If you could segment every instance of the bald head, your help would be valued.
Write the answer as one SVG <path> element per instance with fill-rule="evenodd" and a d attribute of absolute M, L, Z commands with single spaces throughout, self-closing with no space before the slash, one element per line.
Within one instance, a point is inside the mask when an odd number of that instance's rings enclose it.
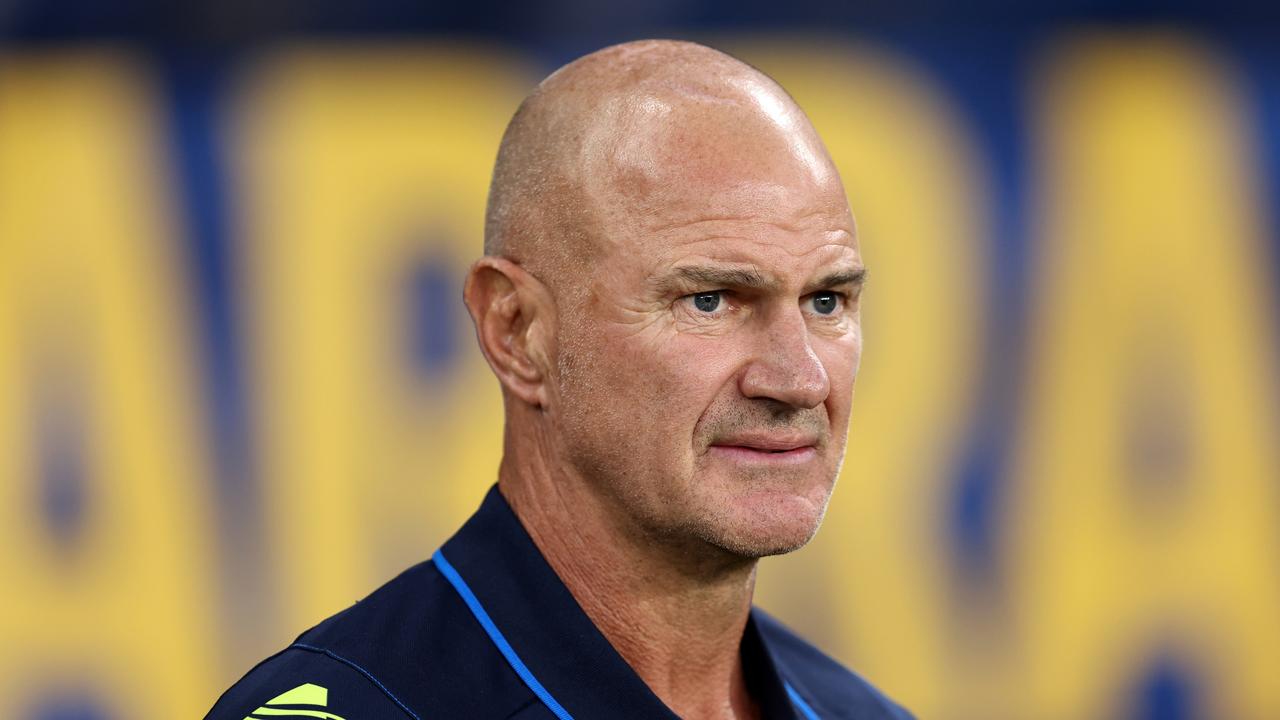
<path fill-rule="evenodd" d="M 507 257 L 525 266 L 554 287 L 562 269 L 574 269 L 607 246 L 624 240 L 642 219 L 662 224 L 714 192 L 751 192 L 756 196 L 745 200 L 766 203 L 775 175 L 801 173 L 815 187 L 840 183 L 820 140 L 799 107 L 777 83 L 756 69 L 724 53 L 690 42 L 638 41 L 605 48 L 568 64 L 544 80 L 519 108 L 506 131 L 497 158 L 486 217 L 485 255 Z"/>

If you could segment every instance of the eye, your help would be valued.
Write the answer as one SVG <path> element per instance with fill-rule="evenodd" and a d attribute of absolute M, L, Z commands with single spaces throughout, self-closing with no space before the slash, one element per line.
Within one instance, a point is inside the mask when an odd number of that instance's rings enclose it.
<path fill-rule="evenodd" d="M 816 293 L 811 296 L 811 300 L 814 311 L 823 315 L 829 315 L 836 311 L 839 307 L 841 298 L 838 293 L 830 291 L 825 291 Z"/>
<path fill-rule="evenodd" d="M 693 294 L 692 298 L 694 306 L 698 311 L 709 313 L 715 311 L 721 303 L 722 295 L 720 291 Z"/>

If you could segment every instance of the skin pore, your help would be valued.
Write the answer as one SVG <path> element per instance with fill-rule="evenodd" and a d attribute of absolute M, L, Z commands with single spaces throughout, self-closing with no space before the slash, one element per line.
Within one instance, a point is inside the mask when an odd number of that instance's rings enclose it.
<path fill-rule="evenodd" d="M 500 147 L 486 220 L 485 256 L 471 268 L 464 293 L 481 348 L 503 387 L 506 422 L 499 487 L 544 556 L 613 646 L 667 706 L 684 718 L 753 718 L 760 712 L 743 679 L 740 651 L 759 558 L 800 548 L 817 532 L 843 458 L 853 385 L 861 352 L 859 298 L 863 277 L 854 224 L 838 174 L 807 118 L 780 86 L 756 70 L 711 48 L 684 42 L 642 41 L 604 49 L 571 63 L 544 80 L 516 113 Z"/>

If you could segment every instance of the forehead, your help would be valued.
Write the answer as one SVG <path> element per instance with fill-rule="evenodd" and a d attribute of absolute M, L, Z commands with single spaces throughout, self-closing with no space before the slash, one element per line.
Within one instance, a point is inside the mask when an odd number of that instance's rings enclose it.
<path fill-rule="evenodd" d="M 623 253 L 618 256 L 623 267 L 614 266 L 614 275 L 656 283 L 666 289 L 669 280 L 684 271 L 694 270 L 693 278 L 706 271 L 739 271 L 779 290 L 806 285 L 816 277 L 836 271 L 850 272 L 861 269 L 862 264 L 854 233 L 841 227 L 816 223 L 794 226 L 765 221 L 716 219 L 680 227 L 674 232 L 656 234 L 643 239 L 644 252 Z"/>
<path fill-rule="evenodd" d="M 808 119 L 783 92 L 764 77 L 723 78 L 715 87 L 684 87 L 614 96 L 604 101 L 581 139 L 580 173 L 595 231 L 598 268 L 606 273 L 649 274 L 693 257 L 781 270 L 849 256 L 858 261 L 854 223 L 839 176 Z"/>
<path fill-rule="evenodd" d="M 583 141 L 582 162 L 586 184 L 611 200 L 668 205 L 695 191 L 704 199 L 710 193 L 746 186 L 761 188 L 784 185 L 796 191 L 803 188 L 815 193 L 836 189 L 841 183 L 816 132 L 798 107 L 755 85 L 747 85 L 750 91 L 737 92 L 727 97 L 687 91 L 677 95 L 645 93 L 615 97 L 601 105 L 601 117 L 592 125 Z"/>
<path fill-rule="evenodd" d="M 647 275 L 696 258 L 726 264 L 750 265 L 763 272 L 775 274 L 804 273 L 843 259 L 856 266 L 860 259 L 855 222 L 839 181 L 815 184 L 810 177 L 784 166 L 768 178 L 734 175 L 733 160 L 727 160 L 712 173 L 692 179 L 674 174 L 669 180 L 630 194 L 614 193 L 612 203 L 600 214 L 612 271 L 634 270 Z"/>
<path fill-rule="evenodd" d="M 721 238 L 717 246 L 746 248 L 752 243 L 801 254 L 819 245 L 837 245 L 857 253 L 853 222 L 840 180 L 813 128 L 797 107 L 775 89 L 749 83 L 730 96 L 682 95 L 676 98 L 647 94 L 616 98 L 602 107 L 603 120 L 585 141 L 582 167 L 589 202 L 598 221 L 602 242 L 620 255 L 638 261 L 668 256 L 691 244 Z"/>

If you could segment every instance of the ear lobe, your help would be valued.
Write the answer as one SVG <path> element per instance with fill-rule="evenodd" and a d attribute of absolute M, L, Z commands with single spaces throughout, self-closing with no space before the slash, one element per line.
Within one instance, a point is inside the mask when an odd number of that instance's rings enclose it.
<path fill-rule="evenodd" d="M 548 337 L 541 326 L 553 320 L 554 306 L 546 289 L 538 280 L 508 259 L 485 256 L 471 266 L 464 289 L 464 300 L 475 326 L 477 339 L 485 358 L 503 386 L 515 396 L 536 407 L 544 407 L 547 395 L 545 384 L 547 375 L 546 360 L 551 355 L 544 346 Z"/>

